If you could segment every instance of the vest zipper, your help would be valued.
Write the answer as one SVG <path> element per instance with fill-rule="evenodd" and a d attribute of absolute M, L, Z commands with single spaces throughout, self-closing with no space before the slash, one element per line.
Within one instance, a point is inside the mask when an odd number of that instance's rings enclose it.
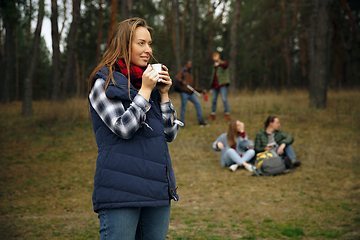
<path fill-rule="evenodd" d="M 177 186 L 174 191 L 173 189 L 172 191 L 172 186 L 169 174 L 169 168 L 167 164 L 166 168 L 168 181 L 169 183 L 170 192 L 172 197 L 175 201 L 178 201 L 177 197 L 175 195 L 176 191 L 178 188 Z"/>

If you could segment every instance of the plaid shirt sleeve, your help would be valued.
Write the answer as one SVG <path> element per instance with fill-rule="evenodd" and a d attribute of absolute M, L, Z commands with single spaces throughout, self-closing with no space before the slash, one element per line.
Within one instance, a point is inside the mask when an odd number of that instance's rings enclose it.
<path fill-rule="evenodd" d="M 176 137 L 178 130 L 178 122 L 176 113 L 175 109 L 170 100 L 169 101 L 169 102 L 164 103 L 160 103 L 160 107 L 161 109 L 164 126 L 164 130 L 165 136 L 167 142 L 172 142 Z"/>
<path fill-rule="evenodd" d="M 151 105 L 145 98 L 140 95 L 136 95 L 128 109 L 125 109 L 121 101 L 112 101 L 108 99 L 104 91 L 105 87 L 105 81 L 102 79 L 97 79 L 89 95 L 89 99 L 92 106 L 98 114 L 102 120 L 109 128 L 113 132 L 120 137 L 126 139 L 130 139 L 135 133 L 143 124 L 147 126 L 145 122 L 146 118 L 146 114 L 150 109 Z"/>

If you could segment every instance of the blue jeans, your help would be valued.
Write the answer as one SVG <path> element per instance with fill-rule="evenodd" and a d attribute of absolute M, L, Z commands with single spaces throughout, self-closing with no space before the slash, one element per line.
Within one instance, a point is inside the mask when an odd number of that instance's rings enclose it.
<path fill-rule="evenodd" d="M 296 155 L 291 145 L 287 145 L 284 149 L 284 154 L 280 156 L 284 157 L 287 156 L 291 159 L 296 158 Z"/>
<path fill-rule="evenodd" d="M 239 154 L 235 149 L 229 148 L 223 156 L 221 160 L 222 161 L 221 165 L 224 166 L 231 166 L 231 165 L 236 163 L 240 165 L 242 165 L 243 162 L 247 162 L 251 160 L 255 155 L 255 151 L 252 149 L 247 150 L 242 156 L 241 158 Z"/>
<path fill-rule="evenodd" d="M 198 98 L 195 93 L 189 94 L 184 92 L 180 92 L 181 102 L 182 102 L 180 116 L 182 122 L 185 123 L 185 113 L 188 100 L 192 102 L 194 105 L 196 109 L 197 114 L 197 118 L 199 122 L 202 122 L 203 120 L 201 108 L 200 102 Z"/>
<path fill-rule="evenodd" d="M 286 147 L 284 149 L 284 153 L 281 155 L 279 155 L 283 160 L 287 155 L 290 159 L 296 158 L 296 155 L 291 145 L 286 145 Z M 277 152 L 278 148 L 277 146 L 273 151 L 278 155 Z"/>
<path fill-rule="evenodd" d="M 224 112 L 227 114 L 231 113 L 230 112 L 230 110 L 227 98 L 227 86 L 224 86 L 218 89 L 212 89 L 212 114 L 214 114 L 216 113 L 217 101 L 218 94 L 220 93 L 222 101 L 224 105 Z"/>
<path fill-rule="evenodd" d="M 169 203 L 169 206 L 161 207 L 135 207 L 112 209 L 104 209 L 99 211 L 98 216 L 100 223 L 100 239 L 103 240 L 140 240 L 154 239 L 165 240 L 169 228 L 170 210 L 171 207 Z"/>

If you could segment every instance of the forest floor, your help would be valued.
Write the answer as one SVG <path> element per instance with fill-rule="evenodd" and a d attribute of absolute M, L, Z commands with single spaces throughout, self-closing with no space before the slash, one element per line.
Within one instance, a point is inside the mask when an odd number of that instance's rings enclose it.
<path fill-rule="evenodd" d="M 277 115 L 281 122 L 281 129 L 295 137 L 293 148 L 303 164 L 292 173 L 273 177 L 255 177 L 243 168 L 233 172 L 220 166 L 220 153 L 212 150 L 211 144 L 222 133 L 227 131 L 228 123 L 224 122 L 222 101 L 218 99 L 217 119 L 207 127 L 198 126 L 195 109 L 192 103 L 188 103 L 185 128 L 181 128 L 175 141 L 168 144 L 178 187 L 179 202 L 172 202 L 170 225 L 167 239 L 360 239 L 360 91 L 329 91 L 326 110 L 309 109 L 308 93 L 304 91 L 280 92 L 244 92 L 228 94 L 232 119 L 239 119 L 245 123 L 245 129 L 250 139 L 254 139 L 268 115 Z M 63 103 L 33 102 L 34 116 L 30 118 L 21 118 L 21 101 L 0 106 L 0 184 L 0 239 L 98 239 L 99 222 L 92 208 L 91 198 L 97 151 L 86 99 L 74 99 Z M 208 118 L 211 107 L 211 96 L 208 101 L 201 100 L 204 118 Z M 172 93 L 171 99 L 179 115 L 181 102 L 178 94 Z"/>

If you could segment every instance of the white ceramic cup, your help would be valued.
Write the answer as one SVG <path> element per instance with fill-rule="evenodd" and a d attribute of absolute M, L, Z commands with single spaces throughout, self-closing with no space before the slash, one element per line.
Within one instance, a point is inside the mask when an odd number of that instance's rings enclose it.
<path fill-rule="evenodd" d="M 159 74 L 159 72 L 163 71 L 162 66 L 162 64 L 161 63 L 157 63 L 155 64 L 151 64 L 152 68 Z M 161 79 L 159 79 L 158 82 L 161 82 Z"/>

